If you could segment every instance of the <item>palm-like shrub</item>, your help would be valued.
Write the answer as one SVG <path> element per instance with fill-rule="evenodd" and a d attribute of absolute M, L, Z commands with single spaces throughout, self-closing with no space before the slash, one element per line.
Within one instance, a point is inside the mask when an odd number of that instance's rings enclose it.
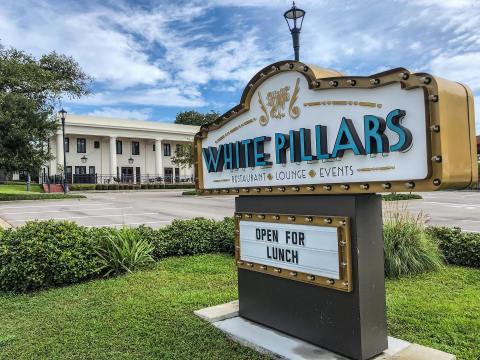
<path fill-rule="evenodd" d="M 437 243 L 433 237 L 426 230 L 426 217 L 421 213 L 415 216 L 408 212 L 405 207 L 399 209 L 397 203 L 394 209 L 390 209 L 385 216 L 383 231 L 384 240 L 385 272 L 386 277 L 395 278 L 406 275 L 411 275 L 438 269 L 443 265 L 443 259 Z"/>
<path fill-rule="evenodd" d="M 104 237 L 101 237 L 101 243 L 97 252 L 101 260 L 101 265 L 100 270 L 107 276 L 113 274 L 118 274 L 127 272 L 131 272 L 139 268 L 147 265 L 154 261 L 151 254 L 154 248 L 150 242 L 141 238 L 135 230 L 128 228 L 106 233 Z"/>

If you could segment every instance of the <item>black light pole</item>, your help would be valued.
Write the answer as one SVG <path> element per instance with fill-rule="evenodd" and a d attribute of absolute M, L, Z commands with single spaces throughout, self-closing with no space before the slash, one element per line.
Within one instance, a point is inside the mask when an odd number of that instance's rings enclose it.
<path fill-rule="evenodd" d="M 299 62 L 300 38 L 300 34 L 305 14 L 305 11 L 295 6 L 295 2 L 293 2 L 292 8 L 288 10 L 284 13 L 284 17 L 287 23 L 292 36 L 294 52 L 295 54 L 295 60 Z"/>
<path fill-rule="evenodd" d="M 67 170 L 66 163 L 65 134 L 65 119 L 67 112 L 62 108 L 59 112 L 61 119 L 62 124 L 63 142 L 63 153 L 64 157 L 63 162 L 63 183 L 64 193 L 65 195 L 68 191 L 68 185 L 66 175 L 66 168 Z M 59 146 L 59 144 L 56 145 Z"/>

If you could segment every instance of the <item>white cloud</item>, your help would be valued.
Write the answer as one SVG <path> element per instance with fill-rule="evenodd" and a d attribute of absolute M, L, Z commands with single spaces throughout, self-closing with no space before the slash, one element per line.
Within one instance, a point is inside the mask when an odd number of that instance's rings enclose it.
<path fill-rule="evenodd" d="M 93 111 L 87 114 L 88 115 L 93 116 L 115 118 L 129 119 L 140 120 L 146 120 L 150 119 L 152 112 L 152 108 L 147 108 L 135 110 L 129 110 L 117 108 L 109 107 L 104 107 Z"/>
<path fill-rule="evenodd" d="M 455 55 L 451 56 L 444 54 L 436 57 L 430 64 L 433 74 L 452 80 L 464 83 L 472 88 L 473 91 L 480 91 L 480 72 L 479 68 L 480 60 L 480 50 L 479 52 L 475 52 Z"/>

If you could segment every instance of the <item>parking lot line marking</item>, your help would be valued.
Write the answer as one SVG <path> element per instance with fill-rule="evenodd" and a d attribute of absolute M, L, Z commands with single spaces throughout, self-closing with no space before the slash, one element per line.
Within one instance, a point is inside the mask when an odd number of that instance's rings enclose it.
<path fill-rule="evenodd" d="M 114 203 L 87 203 L 89 204 L 84 203 L 80 204 L 76 203 L 75 204 L 71 204 L 63 203 L 65 204 L 59 204 L 55 205 L 55 204 L 34 205 L 28 206 L 29 205 L 17 206 L 0 206 L 0 209 L 14 209 L 35 208 L 41 208 L 45 207 L 47 208 L 63 206 L 66 207 L 74 206 L 77 207 L 80 205 L 99 206 L 110 205 L 114 205 Z"/>
<path fill-rule="evenodd" d="M 143 222 L 125 223 L 114 223 L 98 225 L 91 225 L 85 226 L 90 228 L 93 227 L 105 227 L 121 225 L 140 225 L 145 224 L 164 223 L 169 223 L 173 220 L 161 220 L 157 221 Z"/>
<path fill-rule="evenodd" d="M 118 210 L 131 209 L 134 207 L 125 207 L 123 208 L 114 207 L 110 208 L 91 208 L 89 209 L 81 208 L 81 211 L 95 211 L 114 210 Z M 30 214 L 34 214 L 38 213 L 38 209 L 37 211 L 23 212 L 18 212 L 4 213 L 0 212 L 0 215 L 13 215 Z M 44 211 L 40 212 L 43 214 L 48 213 L 63 213 L 69 211 L 73 211 L 71 210 L 51 210 L 49 211 Z"/>
<path fill-rule="evenodd" d="M 9 220 L 10 223 L 15 222 L 20 222 L 38 220 L 51 220 L 49 219 L 58 220 L 69 220 L 73 219 L 94 218 L 110 217 L 129 216 L 133 216 L 154 215 L 158 215 L 158 213 L 151 212 L 149 213 L 143 213 L 125 214 L 103 215 L 80 216 L 72 217 L 73 216 L 61 218 L 46 218 L 38 219 L 40 218 L 31 219 L 13 220 Z"/>

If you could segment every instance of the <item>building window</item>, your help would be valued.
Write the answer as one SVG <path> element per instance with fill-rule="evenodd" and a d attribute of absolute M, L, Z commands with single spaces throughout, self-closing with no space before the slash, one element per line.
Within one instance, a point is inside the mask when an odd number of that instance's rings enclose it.
<path fill-rule="evenodd" d="M 122 154 L 123 147 L 122 142 L 121 140 L 117 140 L 116 143 L 116 153 L 118 154 Z"/>
<path fill-rule="evenodd" d="M 100 147 L 100 141 L 94 141 L 94 147 L 95 149 L 99 149 Z"/>
<path fill-rule="evenodd" d="M 94 175 L 95 173 L 95 166 L 89 166 L 89 173 L 90 175 Z"/>
<path fill-rule="evenodd" d="M 84 138 L 77 138 L 77 153 L 86 153 L 86 139 Z"/>
<path fill-rule="evenodd" d="M 69 138 L 67 137 L 66 136 L 64 144 L 65 150 L 65 152 L 69 152 Z"/>
<path fill-rule="evenodd" d="M 164 156 L 171 156 L 171 148 L 170 144 L 166 143 L 164 144 L 163 145 L 163 150 Z"/>
<path fill-rule="evenodd" d="M 78 175 L 85 175 L 86 173 L 86 166 L 75 166 L 75 174 Z"/>
<path fill-rule="evenodd" d="M 135 141 L 132 141 L 132 155 L 140 155 L 140 147 L 139 142 Z"/>
<path fill-rule="evenodd" d="M 153 144 L 153 150 L 155 153 L 156 149 L 155 144 Z"/>

